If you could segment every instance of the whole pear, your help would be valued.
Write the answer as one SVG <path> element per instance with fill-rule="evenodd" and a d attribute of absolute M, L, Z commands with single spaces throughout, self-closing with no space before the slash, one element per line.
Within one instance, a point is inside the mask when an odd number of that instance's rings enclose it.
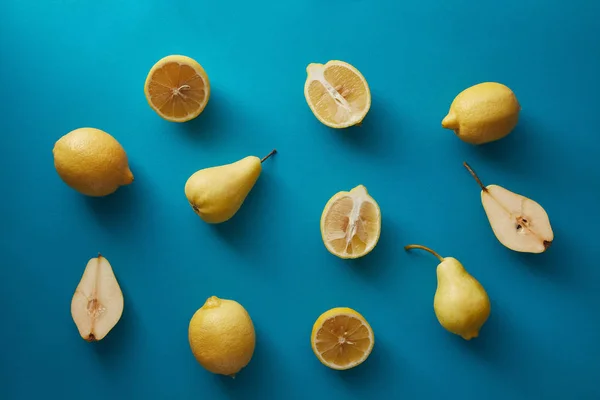
<path fill-rule="evenodd" d="M 437 268 L 437 288 L 434 298 L 434 310 L 439 323 L 447 330 L 467 340 L 477 337 L 481 328 L 490 316 L 491 306 L 487 293 L 481 284 L 471 275 L 466 270 L 458 260 L 452 257 L 442 257 L 434 251 L 421 245 L 407 245 L 404 249 L 421 249 L 429 252 L 441 260 Z"/>
<path fill-rule="evenodd" d="M 277 151 L 273 151 L 261 159 L 255 156 L 248 156 L 233 163 L 202 169 L 190 176 L 185 185 L 185 194 L 192 208 L 204 222 L 215 224 L 224 222 L 232 218 L 240 208 L 262 172 L 262 163 Z"/>

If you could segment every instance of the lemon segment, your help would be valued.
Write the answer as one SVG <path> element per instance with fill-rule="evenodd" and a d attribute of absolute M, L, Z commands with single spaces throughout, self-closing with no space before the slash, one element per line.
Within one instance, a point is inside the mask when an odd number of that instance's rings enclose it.
<path fill-rule="evenodd" d="M 355 125 L 360 124 L 367 114 L 371 104 L 371 96 L 369 87 L 365 78 L 356 68 L 346 62 L 333 60 L 325 64 L 312 63 L 308 65 L 304 92 L 306 100 L 311 110 L 318 120 L 327 126 L 334 128 L 345 128 Z"/>
<path fill-rule="evenodd" d="M 190 57 L 178 55 L 170 55 L 160 60 L 152 67 L 147 76 L 144 89 L 145 95 L 149 105 L 157 114 L 168 121 L 177 122 L 185 122 L 197 117 L 205 108 L 210 97 L 210 84 L 207 74 L 201 65 Z"/>
<path fill-rule="evenodd" d="M 313 351 L 320 362 L 330 368 L 338 370 L 344 370 L 352 368 L 362 363 L 369 357 L 375 343 L 373 330 L 364 317 L 353 309 L 342 307 L 338 307 L 327 311 L 320 316 L 314 324 L 311 336 L 311 343 Z"/>
<path fill-rule="evenodd" d="M 329 200 L 324 209 L 321 218 L 321 229 L 322 239 L 328 251 L 341 258 L 348 259 L 361 257 L 371 252 L 379 240 L 381 228 L 381 213 L 377 202 L 369 195 L 365 186 L 360 185 L 348 192 L 343 191 L 336 194 Z"/>

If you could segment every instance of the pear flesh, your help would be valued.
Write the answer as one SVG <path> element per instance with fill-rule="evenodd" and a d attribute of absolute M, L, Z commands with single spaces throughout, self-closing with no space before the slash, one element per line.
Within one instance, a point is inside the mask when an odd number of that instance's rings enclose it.
<path fill-rule="evenodd" d="M 238 212 L 262 172 L 262 162 L 277 152 L 274 150 L 262 160 L 255 156 L 249 156 L 233 163 L 199 170 L 189 177 L 185 186 L 185 195 L 193 210 L 204 221 L 211 224 L 218 224 L 229 220 Z"/>
<path fill-rule="evenodd" d="M 441 261 L 436 270 L 437 278 L 437 287 L 434 298 L 434 310 L 439 323 L 448 331 L 468 340 L 479 336 L 479 332 L 491 314 L 491 304 L 487 293 L 482 285 L 473 276 L 469 274 L 461 263 L 454 257 L 442 257 L 431 249 L 418 245 L 407 245 L 405 250 L 418 249 L 427 251 L 436 256 Z"/>
<path fill-rule="evenodd" d="M 124 298 L 116 277 L 108 260 L 99 254 L 98 256 L 89 260 L 71 301 L 71 314 L 81 336 L 85 341 L 92 342 L 101 340 L 108 334 L 121 318 L 124 306 Z"/>
<path fill-rule="evenodd" d="M 553 231 L 547 214 L 540 204 L 535 201 L 497 185 L 484 186 L 479 178 L 468 164 L 463 163 L 481 187 L 481 201 L 492 229 L 497 239 L 506 247 L 517 252 L 542 253 L 550 246 L 554 238 Z"/>

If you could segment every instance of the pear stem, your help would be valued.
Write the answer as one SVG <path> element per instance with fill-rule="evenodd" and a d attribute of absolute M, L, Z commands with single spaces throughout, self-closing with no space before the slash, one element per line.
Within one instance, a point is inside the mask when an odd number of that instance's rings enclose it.
<path fill-rule="evenodd" d="M 444 258 L 439 255 L 438 253 L 427 247 L 420 245 L 416 245 L 412 244 L 414 245 L 408 245 L 404 247 L 406 251 L 413 249 L 418 249 L 426 251 L 430 253 L 439 259 L 440 263 L 444 261 Z"/>
<path fill-rule="evenodd" d="M 483 184 L 479 177 L 469 165 L 467 162 L 463 162 L 463 164 L 465 167 L 470 173 L 479 185 L 483 191 L 487 191 L 487 189 Z"/>
<path fill-rule="evenodd" d="M 276 151 L 278 150 L 274 149 L 272 151 L 260 160 L 261 163 L 268 159 L 269 158 L 276 153 L 278 152 Z"/>

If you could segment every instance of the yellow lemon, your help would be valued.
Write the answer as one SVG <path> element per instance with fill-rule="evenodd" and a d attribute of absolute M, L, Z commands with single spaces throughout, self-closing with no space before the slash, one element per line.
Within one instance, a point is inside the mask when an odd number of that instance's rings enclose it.
<path fill-rule="evenodd" d="M 198 362 L 206 369 L 212 373 L 226 375 L 234 377 L 237 373 L 249 363 L 253 355 L 255 347 L 255 330 L 251 319 L 244 307 L 234 300 L 221 299 L 212 295 L 205 303 L 193 316 L 189 324 L 188 338 L 192 352 Z"/>
<path fill-rule="evenodd" d="M 453 130 L 460 139 L 468 143 L 477 145 L 498 140 L 508 135 L 517 124 L 521 107 L 513 91 L 505 85 L 494 82 L 484 82 L 466 89 L 456 96 L 450 107 L 448 115 L 443 119 L 442 124 L 444 128 Z"/>
<path fill-rule="evenodd" d="M 118 141 L 111 135 L 101 130 L 93 128 L 80 128 L 70 132 L 59 139 L 53 149 L 54 165 L 61 179 L 70 187 L 85 195 L 97 197 L 109 195 L 117 190 L 121 186 L 133 183 L 134 177 L 128 165 L 128 159 L 125 151 Z"/>
<path fill-rule="evenodd" d="M 144 89 L 146 98 L 151 108 L 161 117 L 171 122 L 185 122 L 197 117 L 203 111 L 207 104 L 210 96 L 210 85 L 208 77 L 202 66 L 192 58 L 180 55 L 170 55 L 161 59 L 152 67 L 147 76 Z"/>
<path fill-rule="evenodd" d="M 368 113 L 371 103 L 371 96 L 369 87 L 363 75 L 354 67 L 346 62 L 334 60 L 324 64 L 312 63 L 308 65 L 304 91 L 305 98 L 311 110 L 320 122 L 332 128 L 345 128 L 360 124 Z"/>
<path fill-rule="evenodd" d="M 365 186 L 359 185 L 348 192 L 342 191 L 335 194 L 327 203 L 322 213 L 320 226 L 323 241 L 327 250 L 338 257 L 346 259 L 362 257 L 372 251 L 379 239 L 381 230 L 381 213 L 377 202 L 369 195 Z"/>
<path fill-rule="evenodd" d="M 312 329 L 311 340 L 312 349 L 321 363 L 333 369 L 340 370 L 346 370 L 357 366 L 365 361 L 373 349 L 375 340 L 373 330 L 364 317 L 353 309 L 341 307 L 337 307 L 329 310 L 322 314 L 316 321 Z"/>

